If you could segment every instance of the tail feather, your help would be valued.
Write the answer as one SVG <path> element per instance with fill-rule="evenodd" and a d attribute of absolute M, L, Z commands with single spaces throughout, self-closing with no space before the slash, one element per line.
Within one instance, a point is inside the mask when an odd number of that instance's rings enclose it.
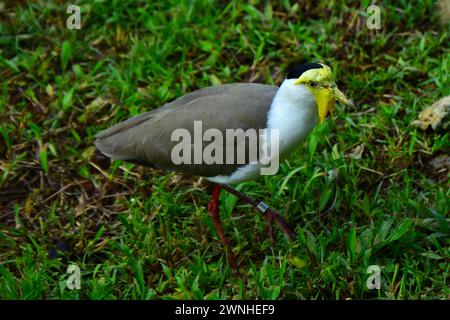
<path fill-rule="evenodd" d="M 130 148 L 119 146 L 122 144 L 113 137 L 109 137 L 107 138 L 100 138 L 96 139 L 94 143 L 97 148 L 101 153 L 110 158 L 116 160 L 130 160 L 134 158 L 134 156 Z"/>
<path fill-rule="evenodd" d="M 138 115 L 117 124 L 97 134 L 94 144 L 104 155 L 113 159 L 122 160 L 133 160 L 137 158 L 136 152 L 137 134 L 137 128 L 144 122 L 153 117 L 152 111 L 151 111 Z"/>

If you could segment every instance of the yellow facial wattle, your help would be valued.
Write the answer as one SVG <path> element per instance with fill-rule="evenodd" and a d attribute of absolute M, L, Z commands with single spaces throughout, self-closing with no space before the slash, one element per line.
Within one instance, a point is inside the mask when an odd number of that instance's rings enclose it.
<path fill-rule="evenodd" d="M 324 122 L 326 117 L 328 113 L 331 113 L 334 109 L 335 104 L 334 93 L 332 89 L 330 88 L 310 88 L 310 90 L 315 98 L 318 109 L 318 115 L 321 122 L 322 123 Z"/>
<path fill-rule="evenodd" d="M 305 71 L 293 84 L 304 84 L 307 89 L 313 94 L 318 108 L 318 115 L 321 122 L 323 123 L 328 113 L 332 113 L 334 109 L 336 100 L 341 102 L 347 105 L 354 106 L 353 102 L 344 95 L 337 87 L 333 79 L 331 70 L 328 66 L 321 64 L 323 68 L 316 68 Z"/>

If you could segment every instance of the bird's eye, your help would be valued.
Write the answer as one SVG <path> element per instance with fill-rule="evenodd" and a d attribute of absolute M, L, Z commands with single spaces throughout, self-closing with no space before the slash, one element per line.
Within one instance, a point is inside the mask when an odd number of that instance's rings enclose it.
<path fill-rule="evenodd" d="M 308 83 L 310 87 L 317 87 L 318 86 L 316 82 L 311 81 Z"/>

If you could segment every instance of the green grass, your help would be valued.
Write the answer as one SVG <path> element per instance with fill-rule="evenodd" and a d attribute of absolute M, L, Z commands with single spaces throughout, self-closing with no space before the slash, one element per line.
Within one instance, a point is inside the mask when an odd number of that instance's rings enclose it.
<path fill-rule="evenodd" d="M 449 29 L 439 24 L 434 1 L 402 1 L 382 2 L 381 30 L 370 30 L 365 27 L 366 8 L 372 1 L 353 2 L 327 1 L 230 1 L 119 1 L 76 1 L 82 7 L 81 30 L 67 30 L 65 1 L 7 2 L 0 15 L 0 299 L 436 299 L 450 299 L 450 199 L 448 171 L 437 173 L 430 168 L 430 159 L 450 151 L 449 133 L 421 132 L 409 125 L 423 108 L 449 93 Z M 290 243 L 277 228 L 275 246 L 272 251 L 266 219 L 230 195 L 222 193 L 221 213 L 227 234 L 245 277 L 234 278 L 206 209 L 209 198 L 207 185 L 194 179 L 119 162 L 109 162 L 94 153 L 93 142 L 95 133 L 131 116 L 154 108 L 192 90 L 219 83 L 252 82 L 280 84 L 286 69 L 300 61 L 323 61 L 333 68 L 340 88 L 358 103 L 358 108 L 338 107 L 332 120 L 318 126 L 292 157 L 281 165 L 279 174 L 239 185 L 242 191 L 277 208 L 296 229 L 298 240 Z M 367 266 L 382 266 L 382 289 L 366 289 Z M 66 286 L 68 264 L 77 264 L 81 269 L 81 290 L 69 290 Z M 355 150 L 357 146 L 364 148 L 360 158 Z M 329 179 L 329 172 L 335 172 L 338 177 Z"/>

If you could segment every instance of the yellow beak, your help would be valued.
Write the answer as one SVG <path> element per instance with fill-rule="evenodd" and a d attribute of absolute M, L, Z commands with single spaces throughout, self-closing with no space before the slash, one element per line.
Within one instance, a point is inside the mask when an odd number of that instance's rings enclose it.
<path fill-rule="evenodd" d="M 335 86 L 324 88 L 319 88 L 311 90 L 315 98 L 318 108 L 318 113 L 321 123 L 323 123 L 328 113 L 332 113 L 334 109 L 336 100 L 346 105 L 350 106 L 354 106 L 353 101 L 345 96 L 345 94 Z"/>
<path fill-rule="evenodd" d="M 335 99 L 341 102 L 346 105 L 353 107 L 355 107 L 353 100 L 347 98 L 344 93 L 337 88 L 336 86 L 334 89 L 334 95 Z"/>

